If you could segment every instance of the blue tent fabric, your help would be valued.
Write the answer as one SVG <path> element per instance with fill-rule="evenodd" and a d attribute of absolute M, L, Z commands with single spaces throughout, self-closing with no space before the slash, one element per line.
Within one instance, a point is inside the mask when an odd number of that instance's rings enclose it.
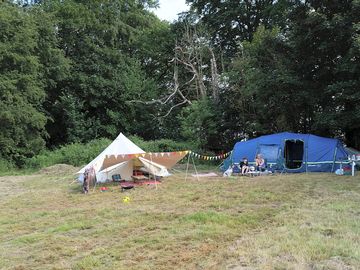
<path fill-rule="evenodd" d="M 246 141 L 242 141 L 235 144 L 232 154 L 228 159 L 224 161 L 224 165 L 221 169 L 226 170 L 232 163 L 239 163 L 244 157 L 248 158 L 250 164 L 254 164 L 255 156 L 260 153 L 265 158 L 270 169 L 275 168 L 275 165 L 286 161 L 286 155 L 291 157 L 291 161 L 289 157 L 289 162 L 297 162 L 295 168 L 287 167 L 285 163 L 285 172 L 333 172 L 340 167 L 340 164 L 348 164 L 348 154 L 340 141 L 336 139 L 321 137 L 315 135 L 284 132 L 281 133 L 263 136 Z M 289 142 L 295 143 L 289 145 Z"/>

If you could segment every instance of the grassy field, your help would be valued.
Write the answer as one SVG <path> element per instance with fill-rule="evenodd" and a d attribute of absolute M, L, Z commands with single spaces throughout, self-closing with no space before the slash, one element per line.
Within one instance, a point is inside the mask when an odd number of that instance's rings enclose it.
<path fill-rule="evenodd" d="M 360 269 L 360 177 L 338 176 L 331 174 L 304 174 L 255 177 L 214 178 L 201 179 L 189 178 L 185 183 L 184 174 L 178 173 L 167 179 L 156 189 L 152 186 L 140 187 L 122 194 L 118 186 L 110 186 L 110 191 L 101 193 L 98 188 L 89 195 L 82 195 L 79 185 L 73 182 L 73 168 L 66 166 L 56 166 L 33 175 L 0 177 L 0 269 L 230 269 L 234 270 L 249 269 Z M 132 199 L 129 204 L 121 200 L 127 195 Z"/>

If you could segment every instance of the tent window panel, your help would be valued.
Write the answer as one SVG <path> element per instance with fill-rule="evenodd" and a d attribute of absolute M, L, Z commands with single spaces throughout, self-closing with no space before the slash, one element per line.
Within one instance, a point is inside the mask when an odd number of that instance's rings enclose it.
<path fill-rule="evenodd" d="M 279 147 L 278 145 L 266 145 L 262 144 L 264 145 L 260 145 L 259 154 L 262 154 L 265 159 L 269 162 L 270 161 L 275 161 L 278 159 L 278 155 Z"/>
<path fill-rule="evenodd" d="M 285 148 L 284 155 L 286 168 L 291 169 L 297 169 L 301 167 L 302 166 L 304 150 L 304 142 L 300 140 L 286 140 L 285 143 Z"/>

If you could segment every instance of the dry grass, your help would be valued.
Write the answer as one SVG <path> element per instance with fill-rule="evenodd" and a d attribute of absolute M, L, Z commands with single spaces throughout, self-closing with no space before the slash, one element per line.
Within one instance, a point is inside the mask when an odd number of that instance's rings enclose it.
<path fill-rule="evenodd" d="M 360 269 L 360 177 L 337 176 L 328 174 L 305 174 L 259 177 L 253 178 L 241 177 L 228 179 L 216 178 L 184 181 L 184 174 L 179 173 L 167 179 L 156 189 L 150 186 L 138 188 L 122 194 L 117 186 L 110 186 L 110 191 L 101 193 L 99 189 L 87 196 L 80 193 L 80 187 L 72 182 L 71 170 L 65 170 L 65 175 L 49 173 L 48 169 L 37 175 L 0 177 L 0 269 L 7 269 L 293 269 Z M 122 198 L 127 195 L 131 197 L 130 203 L 123 203 Z"/>

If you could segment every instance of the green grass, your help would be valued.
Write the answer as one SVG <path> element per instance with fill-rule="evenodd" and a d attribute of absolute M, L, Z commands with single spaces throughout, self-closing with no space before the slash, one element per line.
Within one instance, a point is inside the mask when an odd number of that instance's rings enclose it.
<path fill-rule="evenodd" d="M 0 177 L 0 265 L 0 269 L 285 269 L 360 269 L 360 177 L 340 176 L 329 174 L 303 174 L 259 177 L 251 178 L 243 177 L 227 179 L 221 178 L 196 179 L 190 177 L 186 182 L 184 173 L 176 173 L 157 187 L 145 186 L 122 194 L 118 186 L 109 185 L 110 191 L 101 193 L 98 188 L 89 195 L 82 195 L 80 186 L 73 182 L 73 176 L 70 171 L 53 170 L 39 174 Z M 130 203 L 122 203 L 124 195 L 131 198 Z"/>

